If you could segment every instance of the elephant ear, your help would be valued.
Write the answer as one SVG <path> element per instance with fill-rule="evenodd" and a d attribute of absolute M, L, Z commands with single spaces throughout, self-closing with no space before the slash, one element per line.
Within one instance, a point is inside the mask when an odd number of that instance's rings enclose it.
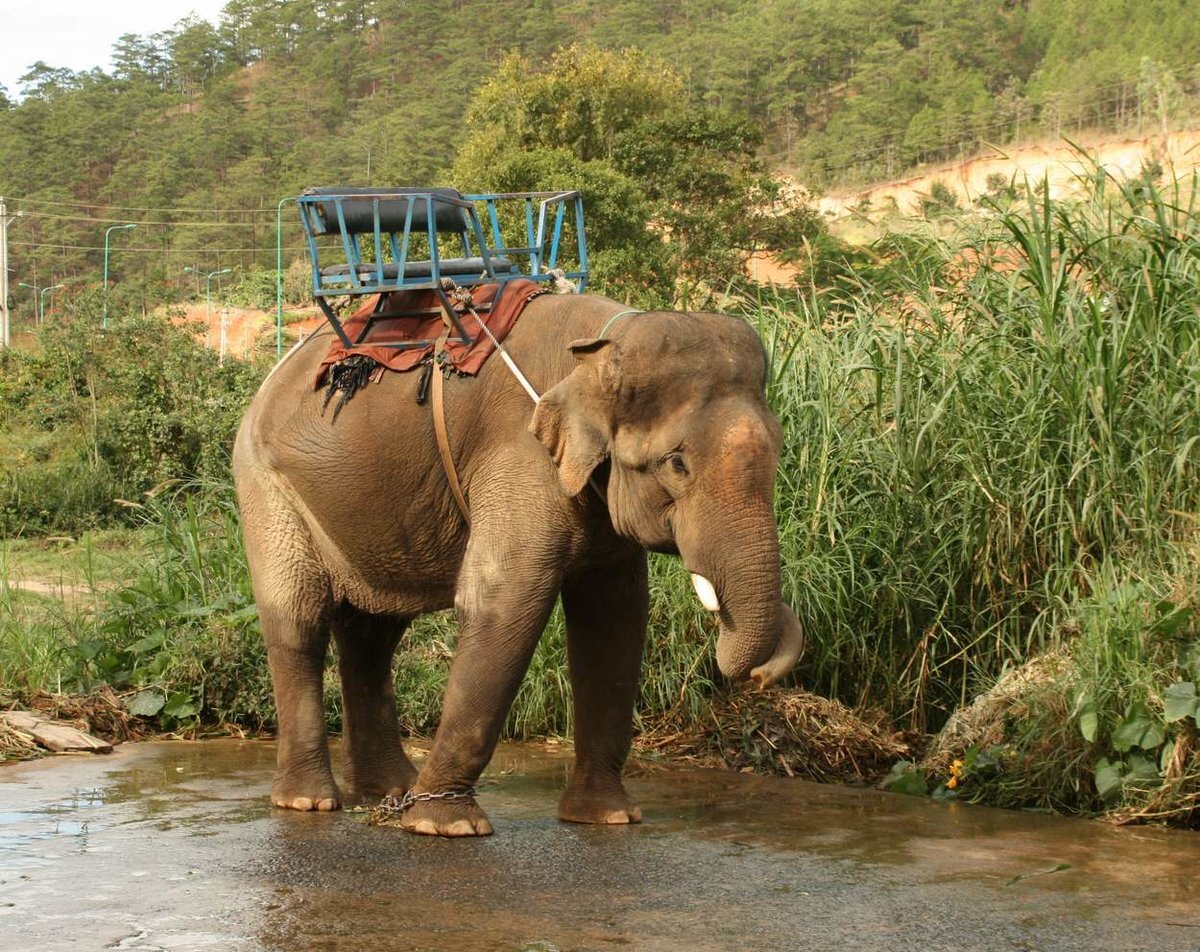
<path fill-rule="evenodd" d="M 619 383 L 619 352 L 615 344 L 605 338 L 572 341 L 569 347 L 580 365 L 562 381 L 544 394 L 536 405 L 529 429 L 550 453 L 557 469 L 561 488 L 566 495 L 574 497 L 583 491 L 592 472 L 608 456 L 612 433 L 612 419 Z"/>

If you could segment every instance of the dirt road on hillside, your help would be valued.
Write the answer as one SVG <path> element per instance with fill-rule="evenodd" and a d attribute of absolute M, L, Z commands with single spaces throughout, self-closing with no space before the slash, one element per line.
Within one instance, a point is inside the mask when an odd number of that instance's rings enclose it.
<path fill-rule="evenodd" d="M 954 193 L 962 205 L 969 205 L 988 191 L 987 180 L 993 175 L 1039 182 L 1048 176 L 1054 197 L 1066 195 L 1077 186 L 1079 177 L 1087 174 L 1097 161 L 1113 176 L 1124 179 L 1136 177 L 1146 165 L 1157 162 L 1168 176 L 1184 177 L 1200 166 L 1200 128 L 1171 133 L 1165 144 L 1161 136 L 1143 137 L 1117 136 L 1085 138 L 1077 143 L 1086 151 L 1084 156 L 1065 140 L 1057 143 L 1038 143 L 1012 147 L 965 161 L 920 169 L 904 179 L 863 188 L 832 193 L 818 200 L 819 210 L 828 218 L 841 218 L 866 201 L 872 210 L 879 211 L 894 207 L 904 214 L 920 212 L 920 199 L 928 195 L 935 182 L 941 182 Z"/>

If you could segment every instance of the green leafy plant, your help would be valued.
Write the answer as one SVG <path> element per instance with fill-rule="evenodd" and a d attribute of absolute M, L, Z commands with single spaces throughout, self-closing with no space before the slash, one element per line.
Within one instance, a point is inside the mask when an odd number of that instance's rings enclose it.
<path fill-rule="evenodd" d="M 930 790 L 928 780 L 912 761 L 901 760 L 896 762 L 880 783 L 882 789 L 901 794 L 916 796 L 927 796 Z"/>

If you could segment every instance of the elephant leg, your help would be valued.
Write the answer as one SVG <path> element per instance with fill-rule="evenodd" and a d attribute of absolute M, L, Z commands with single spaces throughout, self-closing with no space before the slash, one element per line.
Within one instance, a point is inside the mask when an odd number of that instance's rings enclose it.
<path fill-rule="evenodd" d="M 392 664 L 394 652 L 409 622 L 406 618 L 375 615 L 347 608 L 334 623 L 333 630 L 338 652 L 338 665 L 343 697 L 343 780 L 348 799 L 357 802 L 379 798 L 392 789 L 409 787 L 416 778 L 416 769 L 403 751 L 396 712 Z"/>
<path fill-rule="evenodd" d="M 322 678 L 328 640 L 328 628 L 324 622 L 305 622 L 269 608 L 259 608 L 265 638 L 278 718 L 277 767 L 270 794 L 273 805 L 298 810 L 334 810 L 340 808 L 340 797 L 332 775 L 325 729 Z"/>
<path fill-rule="evenodd" d="M 562 595 L 567 628 L 567 647 L 575 717 L 575 765 L 568 785 L 559 802 L 558 818 L 572 822 L 610 824 L 640 823 L 641 809 L 630 799 L 620 778 L 631 744 L 633 714 L 639 688 L 639 678 L 648 618 L 648 585 L 645 553 L 639 552 L 623 564 L 567 579 Z"/>
<path fill-rule="evenodd" d="M 322 681 L 333 605 L 329 581 L 306 526 L 277 478 L 260 468 L 244 466 L 235 472 L 248 560 L 267 653 L 278 720 L 277 765 L 270 796 L 276 806 L 300 810 L 334 810 L 340 806 L 340 797 L 331 770 L 325 727 Z"/>
<path fill-rule="evenodd" d="M 560 563 L 556 553 L 541 552 L 529 540 L 535 538 L 535 530 L 524 531 L 508 522 L 487 528 L 475 522 L 461 572 L 456 604 L 460 631 L 440 721 L 432 749 L 411 792 L 416 796 L 463 794 L 452 799 L 419 799 L 404 812 L 400 825 L 414 833 L 447 836 L 489 835 L 493 830 L 490 821 L 469 793 L 492 755 L 509 710 L 553 606 L 562 579 L 554 567 Z"/>

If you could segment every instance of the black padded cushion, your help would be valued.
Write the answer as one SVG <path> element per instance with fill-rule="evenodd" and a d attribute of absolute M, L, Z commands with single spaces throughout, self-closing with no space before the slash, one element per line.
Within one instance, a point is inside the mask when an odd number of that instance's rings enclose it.
<path fill-rule="evenodd" d="M 445 276 L 480 275 L 485 272 L 484 260 L 480 257 L 469 258 L 444 258 L 439 260 L 439 274 Z M 405 263 L 405 279 L 428 277 L 432 277 L 432 261 L 417 261 Z M 364 263 L 358 266 L 359 279 L 369 283 L 376 279 L 378 273 L 376 264 Z M 514 270 L 514 264 L 506 258 L 493 257 L 491 261 L 494 273 L 508 273 Z M 349 274 L 350 267 L 347 263 L 321 268 L 321 274 L 326 277 Z M 388 281 L 396 281 L 398 277 L 398 266 L 394 263 L 384 263 L 383 268 L 383 280 Z"/>
<path fill-rule="evenodd" d="M 344 199 L 342 205 L 346 228 L 352 234 L 373 233 L 375 228 L 374 199 L 380 197 L 380 226 L 382 232 L 403 233 L 409 203 L 413 204 L 412 233 L 426 233 L 426 199 L 410 199 L 403 197 L 414 193 L 430 193 L 433 197 L 435 228 L 437 232 L 459 233 L 467 229 L 463 207 L 447 202 L 439 201 L 441 197 L 462 201 L 461 192 L 451 188 L 407 188 L 381 189 L 365 187 L 313 187 L 304 190 L 304 196 L 350 196 L 363 195 L 362 199 Z M 316 203 L 316 211 L 326 233 L 340 232 L 336 202 L 331 201 Z M 391 199 L 383 196 L 398 196 Z"/>

